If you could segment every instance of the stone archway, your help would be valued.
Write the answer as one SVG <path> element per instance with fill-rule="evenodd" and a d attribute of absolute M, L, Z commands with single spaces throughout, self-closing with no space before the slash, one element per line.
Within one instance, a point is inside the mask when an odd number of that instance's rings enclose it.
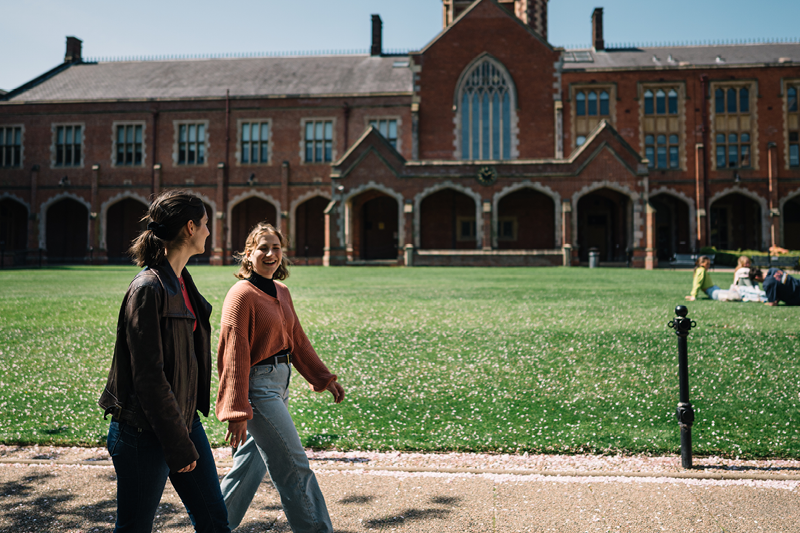
<path fill-rule="evenodd" d="M 650 195 L 650 204 L 656 210 L 654 234 L 657 257 L 659 261 L 667 261 L 678 253 L 684 254 L 690 253 L 694 247 L 695 237 L 692 232 L 692 220 L 689 207 L 685 201 L 674 195 L 663 192 Z"/>
<path fill-rule="evenodd" d="M 294 209 L 292 224 L 294 229 L 293 238 L 294 257 L 303 258 L 307 261 L 311 258 L 322 258 L 324 253 L 325 233 L 325 218 L 324 211 L 331 200 L 322 196 L 314 196 L 298 204 Z"/>
<path fill-rule="evenodd" d="M 531 187 L 523 187 L 506 194 L 497 201 L 494 215 L 495 223 L 494 234 L 496 241 L 496 249 L 553 249 L 558 247 L 558 236 L 556 218 L 556 204 L 553 198 Z"/>
<path fill-rule="evenodd" d="M 261 222 L 266 222 L 278 228 L 277 209 L 273 204 L 258 196 L 251 196 L 240 201 L 232 207 L 229 232 L 231 236 L 231 252 L 242 251 L 245 245 L 245 241 L 249 233 L 255 225 Z"/>
<path fill-rule="evenodd" d="M 630 249 L 630 197 L 623 193 L 606 187 L 599 188 L 580 197 L 577 203 L 578 232 L 577 241 L 579 248 L 579 257 L 581 261 L 588 261 L 589 250 L 596 249 L 600 254 L 599 259 L 603 262 L 627 262 Z"/>
<path fill-rule="evenodd" d="M 710 203 L 709 214 L 709 241 L 710 245 L 722 250 L 760 250 L 766 245 L 762 235 L 764 228 L 762 206 L 754 199 L 739 192 L 730 192 L 714 198 Z"/>
<path fill-rule="evenodd" d="M 400 204 L 397 199 L 379 190 L 371 189 L 363 192 L 350 200 L 350 209 L 352 220 L 351 242 L 353 259 L 364 260 L 394 260 L 398 259 L 399 239 L 399 222 L 398 213 Z"/>
<path fill-rule="evenodd" d="M 138 198 L 134 197 L 126 197 L 108 206 L 105 210 L 105 225 L 104 238 L 100 245 L 105 245 L 109 263 L 116 264 L 130 263 L 130 257 L 127 252 L 132 242 L 140 233 L 146 229 L 146 222 L 141 219 L 147 214 L 149 206 Z"/>
<path fill-rule="evenodd" d="M 420 249 L 437 249 L 441 250 L 472 249 L 478 248 L 481 240 L 477 230 L 479 226 L 475 199 L 460 191 L 453 188 L 447 187 L 427 195 L 421 201 L 419 207 L 419 225 Z"/>
<path fill-rule="evenodd" d="M 46 211 L 45 232 L 48 263 L 84 263 L 86 259 L 88 243 L 88 233 L 89 211 L 84 204 L 70 197 L 64 197 L 49 204 Z"/>
<path fill-rule="evenodd" d="M 20 201 L 9 196 L 5 196 L 0 199 L 0 252 L 2 264 L 25 265 L 28 235 L 28 207 Z"/>

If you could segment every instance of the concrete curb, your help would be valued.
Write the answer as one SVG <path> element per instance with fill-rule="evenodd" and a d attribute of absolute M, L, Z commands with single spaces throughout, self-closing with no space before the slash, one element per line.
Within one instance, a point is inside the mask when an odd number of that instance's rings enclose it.
<path fill-rule="evenodd" d="M 677 472 L 635 472 L 613 471 L 581 471 L 573 470 L 563 471 L 541 470 L 450 468 L 397 467 L 387 466 L 336 466 L 316 465 L 311 461 L 316 471 L 364 472 L 366 471 L 377 472 L 436 473 L 449 474 L 479 474 L 563 477 L 661 478 L 708 480 L 747 480 L 770 481 L 800 481 L 800 475 L 769 473 L 728 472 L 705 472 L 699 471 Z M 111 460 L 81 461 L 37 459 L 18 459 L 0 458 L 0 464 L 7 464 L 59 466 L 88 466 L 113 467 Z M 218 461 L 217 466 L 221 468 L 231 468 L 233 463 L 229 461 Z"/>

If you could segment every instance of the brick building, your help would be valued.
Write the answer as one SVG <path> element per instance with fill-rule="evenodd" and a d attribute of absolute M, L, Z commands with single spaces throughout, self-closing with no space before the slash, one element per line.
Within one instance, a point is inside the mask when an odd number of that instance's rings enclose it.
<path fill-rule="evenodd" d="M 382 54 L 380 17 L 374 16 L 370 55 L 351 55 L 84 62 L 79 39 L 68 37 L 64 63 L 21 87 L 0 96 L 0 238 L 6 262 L 121 262 L 152 194 L 175 186 L 192 191 L 204 199 L 212 224 L 206 259 L 215 264 L 228 263 L 254 222 L 266 219 L 289 234 L 291 255 L 299 264 L 342 264 L 366 262 L 423 265 L 543 265 L 584 262 L 591 247 L 599 250 L 601 262 L 650 267 L 675 253 L 690 252 L 708 244 L 724 248 L 765 249 L 774 244 L 800 249 L 800 110 L 800 43 L 605 48 L 601 8 L 592 13 L 592 48 L 566 51 L 547 42 L 547 0 L 443 0 L 444 30 L 420 51 L 402 55 Z"/>

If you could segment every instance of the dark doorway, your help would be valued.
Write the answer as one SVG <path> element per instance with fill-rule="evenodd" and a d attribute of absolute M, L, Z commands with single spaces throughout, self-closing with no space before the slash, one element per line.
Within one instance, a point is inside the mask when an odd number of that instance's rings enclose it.
<path fill-rule="evenodd" d="M 724 250 L 761 250 L 762 215 L 760 206 L 755 200 L 738 193 L 731 193 L 715 201 L 710 208 L 710 242 L 712 246 Z"/>
<path fill-rule="evenodd" d="M 363 233 L 361 252 L 361 257 L 367 260 L 388 259 L 398 259 L 398 207 L 396 199 L 383 195 L 364 202 L 361 208 L 361 214 Z"/>
<path fill-rule="evenodd" d="M 693 242 L 689 226 L 689 210 L 687 204 L 674 196 L 667 194 L 659 194 L 650 197 L 650 203 L 656 211 L 655 224 L 655 236 L 657 252 L 657 256 L 660 261 L 667 261 L 677 253 L 691 253 Z"/>
<path fill-rule="evenodd" d="M 46 214 L 46 244 L 48 263 L 84 263 L 87 255 L 88 211 L 86 207 L 78 201 L 68 198 L 59 201 L 49 207 Z"/>
<path fill-rule="evenodd" d="M 106 224 L 106 245 L 108 262 L 114 264 L 122 264 L 131 262 L 128 250 L 132 242 L 140 233 L 146 229 L 146 222 L 141 220 L 143 216 L 147 214 L 148 206 L 138 200 L 127 198 L 114 204 L 107 209 Z"/>
<path fill-rule="evenodd" d="M 782 210 L 783 222 L 783 240 L 782 247 L 791 250 L 800 250 L 800 197 L 796 197 L 784 203 Z"/>
<path fill-rule="evenodd" d="M 325 218 L 324 211 L 330 201 L 326 198 L 317 196 L 310 199 L 297 206 L 295 210 L 295 228 L 294 243 L 295 257 L 310 258 L 322 257 L 324 253 L 325 225 Z"/>
<path fill-rule="evenodd" d="M 532 189 L 527 188 L 516 191 L 505 196 L 498 202 L 497 226 L 496 230 L 498 249 L 552 249 L 556 247 L 555 230 L 555 204 L 552 198 L 542 193 Z"/>
<path fill-rule="evenodd" d="M 267 201 L 257 197 L 251 197 L 237 204 L 232 210 L 231 225 L 231 251 L 244 251 L 245 240 L 254 226 L 260 222 L 266 222 L 277 227 L 277 215 L 275 207 Z M 210 248 L 210 242 L 208 248 Z"/>
<path fill-rule="evenodd" d="M 583 196 L 578 202 L 578 233 L 579 255 L 581 261 L 588 261 L 588 254 L 590 249 L 598 249 L 600 261 L 611 262 L 626 262 L 628 255 L 628 210 L 629 198 L 623 194 L 609 189 L 602 189 Z"/>
<path fill-rule="evenodd" d="M 420 206 L 420 243 L 422 249 L 475 249 L 477 245 L 476 205 L 474 199 L 458 191 L 451 189 L 443 189 L 424 198 Z"/>
<path fill-rule="evenodd" d="M 3 256 L 3 264 L 25 265 L 28 234 L 28 212 L 24 205 L 12 199 L 6 198 L 0 200 L 0 252 Z"/>

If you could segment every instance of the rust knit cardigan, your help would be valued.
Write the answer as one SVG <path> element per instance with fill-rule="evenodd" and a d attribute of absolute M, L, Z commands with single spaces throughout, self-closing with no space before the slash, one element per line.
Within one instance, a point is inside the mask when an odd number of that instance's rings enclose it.
<path fill-rule="evenodd" d="M 250 367 L 286 348 L 292 351 L 292 364 L 309 383 L 315 391 L 324 391 L 330 383 L 336 379 L 320 359 L 311 345 L 296 315 L 288 288 L 282 283 L 275 281 L 277 298 L 267 295 L 249 281 L 241 280 L 230 289 L 223 304 L 218 352 L 218 369 L 220 381 L 216 407 L 217 418 L 221 421 L 238 421 L 251 419 L 253 415 L 248 396 Z"/>

